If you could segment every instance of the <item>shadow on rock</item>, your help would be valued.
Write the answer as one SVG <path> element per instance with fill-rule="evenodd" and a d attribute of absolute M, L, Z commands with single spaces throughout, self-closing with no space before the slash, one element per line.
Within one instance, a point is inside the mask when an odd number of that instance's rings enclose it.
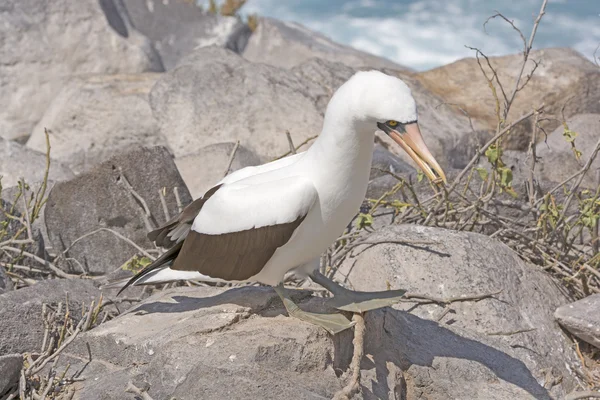
<path fill-rule="evenodd" d="M 362 369 L 374 369 L 376 378 L 362 389 L 366 397 L 389 399 L 389 367 L 391 363 L 404 372 L 408 393 L 412 392 L 418 397 L 418 391 L 439 390 L 442 381 L 452 385 L 452 377 L 456 377 L 458 381 L 472 382 L 473 387 L 488 382 L 490 390 L 503 390 L 503 386 L 514 385 L 538 399 L 551 399 L 547 390 L 540 385 L 522 361 L 510 355 L 511 349 L 493 339 L 467 331 L 457 333 L 440 325 L 436 322 L 388 307 L 367 313 L 367 332 L 365 342 L 365 354 L 373 356 L 363 358 Z M 229 304 L 238 305 L 264 317 L 274 317 L 285 312 L 272 287 L 244 287 L 234 288 L 213 296 L 205 297 L 191 297 L 184 295 L 169 297 L 169 302 L 161 301 L 148 302 L 132 310 L 137 315 L 156 313 L 180 313 Z M 351 359 L 352 335 L 344 332 L 334 339 L 336 369 L 346 370 Z M 293 292 L 294 299 L 304 309 L 319 312 L 332 312 L 323 305 L 321 298 L 312 297 L 309 291 Z M 479 394 L 487 393 L 484 389 L 474 388 Z"/>

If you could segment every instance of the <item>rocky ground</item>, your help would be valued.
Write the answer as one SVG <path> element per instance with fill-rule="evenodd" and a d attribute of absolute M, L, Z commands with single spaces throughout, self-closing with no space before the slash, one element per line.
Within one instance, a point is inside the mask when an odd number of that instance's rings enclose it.
<path fill-rule="evenodd" d="M 6 0 L 0 9 L 0 113 L 0 399 L 28 398 L 85 399 L 319 399 L 336 397 L 360 373 L 360 385 L 348 397 L 370 399 L 577 399 L 600 395 L 600 258 L 598 254 L 598 220 L 600 216 L 600 68 L 571 49 L 532 50 L 522 74 L 523 54 L 492 58 L 481 64 L 472 58 L 420 73 L 390 61 L 346 47 L 296 24 L 265 18 L 247 19 L 204 11 L 183 0 L 55 0 Z M 115 289 L 102 289 L 102 285 L 127 276 L 161 253 L 144 236 L 230 172 L 308 148 L 321 128 L 325 108 L 332 93 L 356 71 L 375 68 L 404 79 L 411 88 L 419 108 L 419 124 L 429 148 L 448 172 L 450 184 L 445 192 L 428 185 L 407 157 L 384 137 L 377 136 L 370 184 L 364 205 L 344 237 L 324 256 L 324 272 L 354 290 L 408 289 L 405 299 L 395 306 L 366 313 L 362 361 L 353 364 L 353 331 L 333 335 L 288 316 L 273 289 L 256 285 L 226 287 L 194 283 L 130 290 L 117 299 Z M 326 295 L 307 282 L 291 281 L 297 301 L 306 310 L 327 311 Z M 516 79 L 522 83 L 513 101 L 490 92 L 490 85 L 510 91 Z"/>

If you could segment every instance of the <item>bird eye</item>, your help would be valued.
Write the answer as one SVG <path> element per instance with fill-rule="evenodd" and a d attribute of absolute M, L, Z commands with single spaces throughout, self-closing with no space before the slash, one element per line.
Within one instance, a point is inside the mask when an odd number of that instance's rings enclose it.
<path fill-rule="evenodd" d="M 394 127 L 398 125 L 398 122 L 393 120 L 389 120 L 391 121 L 387 121 L 387 124 L 392 127 Z"/>

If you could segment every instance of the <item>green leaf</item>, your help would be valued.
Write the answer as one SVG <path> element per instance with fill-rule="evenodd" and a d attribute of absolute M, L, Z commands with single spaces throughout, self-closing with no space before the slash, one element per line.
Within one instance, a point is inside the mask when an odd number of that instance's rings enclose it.
<path fill-rule="evenodd" d="M 480 177 L 483 181 L 487 181 L 488 175 L 489 175 L 488 170 L 482 167 L 478 167 L 474 169 L 478 172 L 478 173 Z"/>
<path fill-rule="evenodd" d="M 398 200 L 393 200 L 390 204 L 391 206 L 395 208 L 399 211 L 402 211 L 411 206 L 412 206 L 411 204 L 402 202 Z"/>
<path fill-rule="evenodd" d="M 565 127 L 563 132 L 563 136 L 567 142 L 571 143 L 574 142 L 574 141 L 578 134 L 575 132 Z"/>
<path fill-rule="evenodd" d="M 513 179 L 512 171 L 510 168 L 506 167 L 500 167 L 502 168 L 498 168 L 499 178 L 500 176 L 500 186 L 504 188 L 510 187 Z"/>
<path fill-rule="evenodd" d="M 492 145 L 486 150 L 485 155 L 490 163 L 493 165 L 495 165 L 501 157 L 503 152 L 501 148 L 500 148 L 495 144 L 493 145 Z"/>
<path fill-rule="evenodd" d="M 422 182 L 423 178 L 424 178 L 424 174 L 422 170 L 418 170 L 417 173 L 417 180 L 418 182 Z"/>
<path fill-rule="evenodd" d="M 152 263 L 152 260 L 145 256 L 141 257 L 137 255 L 135 255 L 121 265 L 120 269 L 130 271 L 137 273 L 148 265 Z"/>
<path fill-rule="evenodd" d="M 372 215 L 370 214 L 360 213 L 357 217 L 356 224 L 356 228 L 359 229 L 364 229 L 364 228 L 372 225 L 374 221 Z"/>

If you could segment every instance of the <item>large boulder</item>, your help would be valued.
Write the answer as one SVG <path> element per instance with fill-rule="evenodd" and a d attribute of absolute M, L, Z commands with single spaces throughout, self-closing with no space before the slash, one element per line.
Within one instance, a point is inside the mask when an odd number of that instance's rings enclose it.
<path fill-rule="evenodd" d="M 239 140 L 246 147 L 261 156 L 272 158 L 285 153 L 289 148 L 285 133 L 288 129 L 297 144 L 321 131 L 322 115 L 315 105 L 314 99 L 306 93 L 306 84 L 289 71 L 263 64 L 251 63 L 231 51 L 213 46 L 197 50 L 180 63 L 178 67 L 164 74 L 154 87 L 150 95 L 151 106 L 162 133 L 177 158 L 194 153 L 208 145 Z M 200 58 L 203 62 L 193 62 Z"/>
<path fill-rule="evenodd" d="M 77 280 L 56 279 L 43 281 L 28 287 L 8 292 L 0 295 L 0 339 L 0 354 L 35 352 L 41 351 L 45 327 L 42 315 L 42 307 L 44 303 L 55 309 L 58 303 L 62 302 L 65 308 L 68 299 L 70 314 L 76 324 L 81 317 L 82 311 L 86 311 L 92 301 L 98 301 L 101 293 L 91 280 Z"/>
<path fill-rule="evenodd" d="M 9 354 L 0 356 L 0 396 L 7 395 L 11 388 L 15 386 L 19 380 L 20 374 L 23 364 L 23 356 L 20 354 Z"/>
<path fill-rule="evenodd" d="M 402 69 L 407 69 L 391 61 L 335 42 L 321 34 L 311 30 L 297 23 L 280 21 L 275 19 L 263 17 L 259 18 L 257 28 L 250 37 L 243 53 L 244 57 L 251 61 L 265 63 L 279 67 L 290 68 L 298 65 L 314 57 L 337 61 L 352 67 L 364 67 Z"/>
<path fill-rule="evenodd" d="M 79 1 L 63 0 L 52 1 L 38 0 L 5 0 L 0 7 L 0 35 L 3 39 L 0 43 L 0 85 L 4 94 L 0 97 L 0 137 L 11 139 L 27 137 L 51 101 L 72 75 L 83 73 L 132 73 L 163 70 L 162 63 L 147 39 L 131 28 L 130 24 L 120 16 L 113 0 L 83 0 Z M 112 29 L 115 23 L 120 26 L 119 30 Z"/>
<path fill-rule="evenodd" d="M 7 187 L 16 186 L 22 177 L 26 183 L 31 183 L 39 181 L 43 179 L 45 174 L 47 165 L 45 135 L 42 131 L 44 145 L 42 152 L 30 149 L 16 142 L 0 138 L 0 176 L 2 187 Z M 74 174 L 69 167 L 57 161 L 50 162 L 49 179 L 54 181 L 67 180 L 73 178 Z"/>
<path fill-rule="evenodd" d="M 201 197 L 206 191 L 212 187 L 224 177 L 227 172 L 232 172 L 248 166 L 254 166 L 262 164 L 261 158 L 254 153 L 243 146 L 239 145 L 236 150 L 236 143 L 227 142 L 229 143 L 219 143 L 207 146 L 201 149 L 196 153 L 184 156 L 175 160 L 178 169 L 193 199 Z M 228 171 L 226 171 L 234 149 L 235 151 L 231 164 Z"/>
<path fill-rule="evenodd" d="M 135 147 L 161 145 L 164 141 L 159 131 L 148 102 L 148 95 L 159 75 L 151 73 L 141 74 L 92 75 L 72 79 L 52 102 L 35 128 L 27 143 L 27 147 L 44 152 L 46 147 L 45 129 L 50 130 L 51 150 L 51 157 L 70 167 L 73 171 L 80 173 L 104 161 L 118 153 L 130 150 Z"/>
<path fill-rule="evenodd" d="M 163 191 L 167 210 L 172 218 L 179 211 L 174 191 L 177 187 L 182 205 L 186 205 L 192 200 L 168 150 L 163 147 L 137 149 L 114 157 L 72 180 L 55 184 L 48 197 L 43 217 L 43 221 L 48 237 L 46 241 L 54 255 L 62 254 L 67 248 L 66 257 L 77 260 L 72 266 L 74 272 L 81 273 L 81 267 L 90 275 L 107 274 L 117 269 L 138 251 L 109 229 L 143 247 L 152 248 L 146 236 L 149 228 L 165 222 L 166 218 L 164 214 L 159 192 Z M 101 228 L 108 228 L 93 235 L 83 236 Z"/>
<path fill-rule="evenodd" d="M 600 349 L 600 312 L 600 294 L 595 294 L 572 303 L 564 305 L 558 308 L 554 315 L 558 322 L 570 332 L 574 335 Z"/>
<path fill-rule="evenodd" d="M 411 292 L 440 297 L 457 297 L 495 292 L 494 298 L 450 304 L 448 313 L 442 314 L 443 306 L 403 302 L 396 306 L 366 313 L 365 357 L 361 364 L 361 398 L 493 399 L 497 400 L 562 398 L 576 385 L 570 371 L 576 368 L 577 358 L 567 339 L 552 317 L 553 307 L 565 302 L 565 298 L 544 272 L 524 264 L 509 248 L 484 236 L 420 227 L 394 227 L 368 238 L 383 243 L 363 250 L 347 262 L 354 265 L 348 279 L 355 288 L 386 290 L 386 280 L 394 287 L 408 288 Z M 129 381 L 148 392 L 154 398 L 202 399 L 241 398 L 291 398 L 298 399 L 331 398 L 345 383 L 343 374 L 352 359 L 351 330 L 332 337 L 317 327 L 287 316 L 279 299 L 270 287 L 250 287 L 228 289 L 209 287 L 175 288 L 156 294 L 117 318 L 79 336 L 59 361 L 77 369 L 88 361 L 87 343 L 92 351 L 92 361 L 81 375 L 85 380 L 77 384 L 77 399 L 134 398 L 124 393 Z M 292 291 L 292 296 L 302 309 L 314 312 L 331 312 L 324 300 L 304 291 Z M 384 242 L 404 240 L 432 242 L 407 246 Z"/>
<path fill-rule="evenodd" d="M 563 135 L 565 129 L 562 125 L 557 128 L 542 142 L 537 145 L 536 154 L 540 159 L 539 167 L 541 176 L 546 179 L 555 182 L 561 182 L 581 170 L 593 152 L 600 138 L 600 113 L 595 114 L 585 114 L 575 115 L 567 121 L 568 128 L 577 134 L 574 144 L 581 153 L 581 157 L 578 161 L 571 145 Z M 596 157 L 584 179 L 583 185 L 592 188 L 597 187 L 600 181 L 600 157 Z"/>
<path fill-rule="evenodd" d="M 12 281 L 10 279 L 7 275 L 4 266 L 0 265 L 0 294 L 2 294 L 13 289 Z"/>
<path fill-rule="evenodd" d="M 551 116 L 541 124 L 548 133 L 560 124 L 561 110 L 566 103 L 564 111 L 566 118 L 579 113 L 600 113 L 600 68 L 572 49 L 560 48 L 551 48 L 531 52 L 529 61 L 523 74 L 522 85 L 534 68 L 534 60 L 538 65 L 530 81 L 517 95 L 507 121 L 513 120 L 539 106 L 545 104 L 545 112 Z M 443 98 L 445 102 L 458 104 L 476 120 L 480 129 L 494 130 L 497 123 L 495 112 L 496 102 L 493 95 L 476 59 L 468 58 L 447 65 L 417 74 L 417 78 L 427 89 Z M 496 71 L 509 97 L 514 87 L 514 82 L 521 68 L 522 62 L 522 54 L 497 57 L 490 57 L 490 62 Z M 504 142 L 509 149 L 526 150 L 529 140 L 533 118 L 518 125 Z M 481 62 L 489 77 L 492 73 L 488 66 Z M 505 104 L 499 88 L 500 105 Z"/>
<path fill-rule="evenodd" d="M 180 59 L 197 48 L 213 45 L 229 48 L 238 52 L 242 50 L 251 32 L 242 22 L 239 18 L 210 13 L 203 10 L 190 1 L 184 0 L 128 0 L 123 3 L 134 27 L 152 41 L 161 58 L 166 70 L 173 68 Z"/>
<path fill-rule="evenodd" d="M 503 244 L 483 235 L 410 225 L 396 225 L 380 230 L 367 239 L 378 244 L 361 246 L 343 263 L 340 273 L 355 290 L 386 290 L 388 283 L 393 289 L 402 288 L 411 292 L 447 299 L 498 292 L 494 297 L 475 302 L 459 302 L 449 305 L 450 313 L 442 314 L 443 307 L 431 304 L 415 307 L 414 303 L 400 303 L 393 308 L 410 311 L 413 315 L 400 314 L 382 322 L 385 327 L 400 318 L 410 326 L 409 321 L 418 317 L 439 322 L 431 324 L 431 333 L 425 333 L 418 341 L 418 345 L 424 345 L 423 353 L 404 358 L 401 352 L 395 356 L 405 359 L 411 379 L 407 379 L 408 391 L 424 397 L 425 392 L 444 393 L 446 398 L 531 398 L 518 393 L 516 382 L 506 386 L 511 379 L 528 376 L 543 385 L 549 382 L 545 372 L 551 371 L 551 376 L 562 377 L 562 383 L 548 391 L 556 398 L 562 398 L 574 388 L 572 372 L 579 365 L 571 343 L 555 322 L 553 315 L 555 309 L 569 301 L 554 281 L 539 268 L 525 264 L 513 251 Z M 476 351 L 477 346 L 492 338 L 495 342 L 494 347 L 501 350 L 501 357 L 487 359 L 492 353 Z M 446 329 L 463 337 L 466 331 L 473 346 L 464 347 L 457 341 L 437 335 Z M 515 370 L 499 368 L 496 362 L 504 358 L 519 360 L 521 367 Z M 378 354 L 393 343 L 374 341 L 379 346 L 368 347 L 365 353 Z M 389 338 L 411 334 L 390 326 L 385 330 Z M 413 347 L 415 343 L 403 342 L 402 346 Z M 504 387 L 513 395 L 502 394 Z M 538 399 L 544 391 L 538 386 Z M 422 363 L 426 360 L 433 360 L 429 366 Z M 406 245 L 396 244 L 404 240 L 408 241 Z"/>
<path fill-rule="evenodd" d="M 206 145 L 240 140 L 242 145 L 268 160 L 290 150 L 284 131 L 289 130 L 295 143 L 299 144 L 318 134 L 321 130 L 324 112 L 331 97 L 337 88 L 351 77 L 357 70 L 342 64 L 314 58 L 289 70 L 249 62 L 230 51 L 214 47 L 197 50 L 181 61 L 179 66 L 165 74 L 156 84 L 150 95 L 152 108 L 161 130 L 177 158 L 194 153 Z M 469 123 L 467 118 L 449 107 L 439 107 L 442 100 L 428 91 L 410 74 L 389 70 L 384 71 L 404 79 L 411 88 L 418 104 L 420 125 L 428 146 L 442 165 L 448 165 L 447 150 L 453 147 L 463 135 L 469 133 Z M 382 135 L 381 140 L 389 149 L 407 162 L 412 163 L 406 154 L 386 136 Z"/>

